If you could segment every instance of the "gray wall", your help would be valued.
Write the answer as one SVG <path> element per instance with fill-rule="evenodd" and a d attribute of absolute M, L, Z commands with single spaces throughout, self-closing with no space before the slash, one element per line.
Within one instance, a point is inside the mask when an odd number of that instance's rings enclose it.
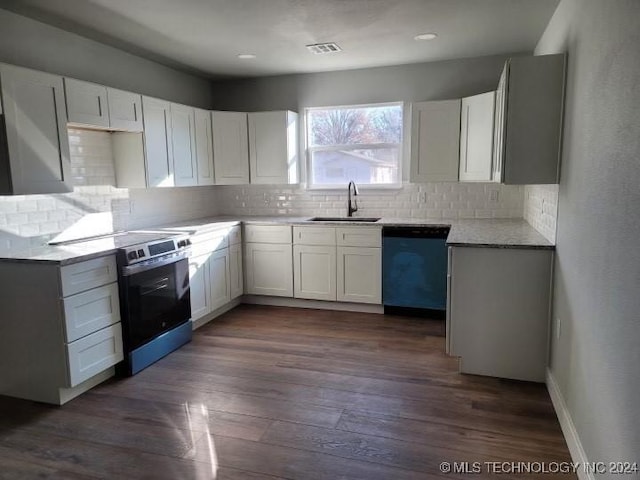
<path fill-rule="evenodd" d="M 209 80 L 181 72 L 165 66 L 25 17 L 0 9 L 0 62 L 8 63 L 103 84 L 195 106 L 207 108 L 211 107 L 211 89 Z"/>
<path fill-rule="evenodd" d="M 562 0 L 536 50 L 537 54 L 568 52 L 568 71 L 563 153 L 559 197 L 556 268 L 554 294 L 554 333 L 556 318 L 560 319 L 560 338 L 552 341 L 551 371 L 559 386 L 589 461 L 640 461 L 640 253 L 640 128 L 640 2 L 636 0 Z"/>
<path fill-rule="evenodd" d="M 287 75 L 213 83 L 213 104 L 215 109 L 248 111 L 288 109 L 301 112 L 304 107 L 345 105 L 397 101 L 420 101 L 455 98 L 495 90 L 504 63 L 509 55 L 493 56 L 415 64 L 321 73 Z"/>

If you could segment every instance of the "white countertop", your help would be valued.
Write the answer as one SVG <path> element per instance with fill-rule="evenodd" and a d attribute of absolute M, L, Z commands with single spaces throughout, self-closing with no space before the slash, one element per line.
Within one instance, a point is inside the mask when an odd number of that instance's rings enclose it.
<path fill-rule="evenodd" d="M 311 216 L 293 217 L 218 216 L 214 217 L 196 219 L 155 227 L 153 231 L 181 232 L 195 234 L 221 228 L 229 228 L 240 223 L 269 225 L 278 224 L 303 225 L 360 226 L 450 226 L 451 230 L 447 239 L 447 245 L 454 246 L 505 248 L 526 248 L 553 249 L 554 245 L 533 228 L 523 219 L 483 219 L 461 220 L 437 219 L 416 219 L 384 217 L 374 223 L 339 221 L 310 221 Z M 0 253 L 0 261 L 23 262 L 48 262 L 62 265 L 74 263 L 114 253 L 123 246 L 117 237 L 108 237 L 73 244 L 52 246 L 48 245 Z"/>

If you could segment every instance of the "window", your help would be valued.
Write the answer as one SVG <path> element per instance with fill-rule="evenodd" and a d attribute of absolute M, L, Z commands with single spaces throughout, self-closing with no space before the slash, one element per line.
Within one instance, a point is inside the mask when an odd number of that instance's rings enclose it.
<path fill-rule="evenodd" d="M 403 132 L 403 107 L 401 103 L 359 106 L 347 106 L 324 108 L 310 108 L 306 110 L 308 173 L 308 182 L 310 187 L 345 187 L 351 179 L 359 185 L 392 185 L 401 183 L 401 148 Z"/>

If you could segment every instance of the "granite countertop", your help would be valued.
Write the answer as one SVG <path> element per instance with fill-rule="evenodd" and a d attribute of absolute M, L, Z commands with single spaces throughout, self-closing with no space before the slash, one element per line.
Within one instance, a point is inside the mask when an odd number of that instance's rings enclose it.
<path fill-rule="evenodd" d="M 154 231 L 178 232 L 197 234 L 221 228 L 229 228 L 238 224 L 275 225 L 279 224 L 298 225 L 364 226 L 451 226 L 447 244 L 451 246 L 469 246 L 474 247 L 554 249 L 554 245 L 540 234 L 523 219 L 472 219 L 468 220 L 442 219 L 417 219 L 384 217 L 374 223 L 339 221 L 310 221 L 311 216 L 297 217 L 276 216 L 272 217 L 240 216 L 218 216 L 191 220 L 155 227 Z M 44 262 L 65 265 L 115 253 L 117 249 L 124 246 L 118 236 L 114 236 L 64 245 L 47 245 L 14 251 L 0 252 L 0 261 L 19 262 Z"/>

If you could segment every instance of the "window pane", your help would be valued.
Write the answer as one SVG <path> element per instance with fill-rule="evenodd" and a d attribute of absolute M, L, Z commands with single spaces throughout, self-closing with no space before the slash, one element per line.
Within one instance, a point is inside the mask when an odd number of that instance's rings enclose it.
<path fill-rule="evenodd" d="M 400 183 L 398 176 L 399 154 L 399 147 L 391 148 L 358 148 L 338 150 L 323 150 L 311 152 L 311 183 L 317 185 L 345 185 L 352 180 L 359 184 L 387 184 Z"/>
<path fill-rule="evenodd" d="M 402 136 L 402 105 L 386 105 L 355 108 L 346 107 L 327 109 L 314 109 L 308 110 L 308 146 L 390 143 L 400 143 Z"/>

